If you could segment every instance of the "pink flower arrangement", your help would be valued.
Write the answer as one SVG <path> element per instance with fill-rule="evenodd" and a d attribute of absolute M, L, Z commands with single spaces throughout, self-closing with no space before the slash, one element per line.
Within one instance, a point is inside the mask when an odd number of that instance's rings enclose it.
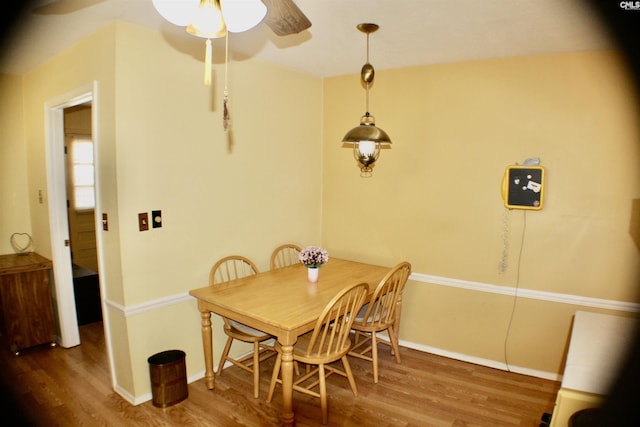
<path fill-rule="evenodd" d="M 317 268 L 321 267 L 324 263 L 328 262 L 329 258 L 328 254 L 326 250 L 320 247 L 314 246 L 307 246 L 300 252 L 299 256 L 299 260 L 308 268 Z"/>

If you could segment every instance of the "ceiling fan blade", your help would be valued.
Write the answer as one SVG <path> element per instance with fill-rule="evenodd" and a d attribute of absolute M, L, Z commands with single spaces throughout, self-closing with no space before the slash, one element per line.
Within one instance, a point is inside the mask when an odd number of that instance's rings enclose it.
<path fill-rule="evenodd" d="M 106 0 L 49 0 L 44 2 L 45 4 L 37 6 L 33 9 L 33 13 L 43 15 L 62 15 L 72 13 L 105 1 Z M 37 3 L 43 3 L 42 1 Z"/>
<path fill-rule="evenodd" d="M 277 36 L 284 36 L 298 33 L 312 26 L 310 21 L 292 0 L 261 0 L 267 7 L 268 11 L 264 21 L 272 30 Z"/>

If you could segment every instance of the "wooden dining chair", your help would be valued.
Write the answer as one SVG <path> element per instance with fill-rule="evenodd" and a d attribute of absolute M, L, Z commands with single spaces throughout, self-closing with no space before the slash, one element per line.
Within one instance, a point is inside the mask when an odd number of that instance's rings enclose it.
<path fill-rule="evenodd" d="M 259 368 L 260 362 L 275 354 L 275 350 L 272 346 L 268 346 L 263 342 L 273 338 L 272 336 L 243 324 L 223 317 L 224 325 L 224 332 L 228 336 L 216 374 L 221 375 L 225 362 L 228 361 L 242 369 L 253 374 L 254 390 L 254 397 L 259 398 Z M 237 255 L 225 257 L 216 262 L 210 271 L 209 284 L 214 285 L 259 273 L 256 266 L 250 259 Z M 239 359 L 235 359 L 229 356 L 229 352 L 234 339 L 253 344 L 253 352 Z M 270 353 L 265 355 L 266 351 Z"/>
<path fill-rule="evenodd" d="M 283 244 L 275 249 L 272 253 L 270 261 L 270 269 L 282 268 L 283 267 L 295 264 L 299 262 L 299 255 L 301 251 L 301 247 L 294 244 Z"/>
<path fill-rule="evenodd" d="M 397 363 L 400 363 L 400 356 L 398 344 L 398 331 L 395 323 L 397 304 L 411 272 L 411 265 L 407 262 L 401 262 L 389 271 L 379 283 L 370 298 L 357 315 L 351 328 L 355 331 L 354 345 L 348 355 L 370 361 L 373 365 L 374 384 L 378 382 L 378 351 L 377 344 L 382 343 L 390 346 Z M 378 339 L 377 332 L 388 331 L 389 341 Z"/>
<path fill-rule="evenodd" d="M 368 293 L 368 286 L 365 282 L 347 287 L 339 292 L 326 306 L 319 317 L 312 331 L 299 337 L 293 349 L 293 357 L 294 363 L 301 362 L 308 366 L 317 365 L 315 369 L 307 369 L 306 373 L 294 380 L 293 390 L 321 398 L 322 424 L 327 424 L 328 416 L 326 378 L 334 373 L 347 377 L 353 393 L 357 397 L 357 389 L 347 357 L 351 344 L 349 336 L 354 317 L 351 313 L 357 313 L 362 306 Z M 282 358 L 282 348 L 277 342 L 275 347 L 278 352 L 274 367 L 267 402 L 271 401 L 277 383 L 283 383 L 279 377 Z M 328 365 L 341 359 L 344 370 Z M 320 386 L 318 391 L 313 390 L 316 386 Z M 314 379 L 317 373 L 318 379 Z"/>

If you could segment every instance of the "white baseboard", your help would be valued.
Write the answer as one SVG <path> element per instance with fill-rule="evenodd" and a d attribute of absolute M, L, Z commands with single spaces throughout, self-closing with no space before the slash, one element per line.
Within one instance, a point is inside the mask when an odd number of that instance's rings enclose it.
<path fill-rule="evenodd" d="M 399 340 L 399 345 L 409 348 L 453 359 L 488 367 L 521 374 L 550 380 L 555 381 L 561 381 L 562 376 L 556 373 L 536 370 L 507 364 L 489 359 L 481 358 L 460 353 L 445 350 L 434 347 L 414 343 L 402 340 Z"/>
<path fill-rule="evenodd" d="M 500 362 L 468 355 L 460 353 L 452 352 L 433 347 L 402 340 L 400 340 L 398 345 L 408 348 L 445 357 L 452 359 L 507 371 L 526 375 L 556 381 L 560 381 L 562 377 L 561 375 L 544 371 L 535 370 L 528 368 L 510 365 Z M 188 377 L 188 383 L 204 378 L 205 371 L 203 370 Z M 234 365 L 227 361 L 223 369 Z M 240 358 L 251 353 L 249 352 L 238 356 Z M 214 372 L 218 368 L 214 366 Z"/>
<path fill-rule="evenodd" d="M 115 390 L 118 394 L 130 403 L 135 406 L 146 402 L 152 400 L 152 392 L 146 393 L 142 395 L 138 396 L 133 396 L 125 390 L 120 387 L 116 384 Z M 193 375 L 187 376 L 187 383 L 189 384 L 204 378 L 205 374 L 205 370 L 202 370 Z"/>
<path fill-rule="evenodd" d="M 399 342 L 400 346 L 457 360 L 474 364 L 516 373 L 549 380 L 556 381 L 561 381 L 562 376 L 558 374 L 510 365 L 500 362 L 459 353 L 447 351 L 437 348 L 400 340 Z M 137 405 L 152 400 L 152 393 L 147 393 L 140 396 L 134 397 L 121 388 L 116 386 L 116 392 L 133 405 Z M 205 370 L 203 370 L 188 376 L 187 381 L 189 384 L 202 379 L 205 377 Z M 233 365 L 229 362 L 226 362 L 225 368 Z"/>

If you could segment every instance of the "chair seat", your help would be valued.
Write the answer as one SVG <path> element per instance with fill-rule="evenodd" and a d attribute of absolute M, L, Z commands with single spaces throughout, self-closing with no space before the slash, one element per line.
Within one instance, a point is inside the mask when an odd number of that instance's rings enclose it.
<path fill-rule="evenodd" d="M 294 347 L 293 352 L 294 360 L 297 361 L 308 364 L 320 364 L 318 363 L 328 364 L 338 360 L 348 353 L 351 348 L 351 340 L 347 339 L 344 344 L 339 350 L 333 349 L 332 352 L 332 357 L 327 358 L 327 353 L 326 346 L 319 350 L 316 347 L 314 353 L 308 354 L 307 349 L 312 337 L 312 333 L 310 332 L 299 337 Z M 275 347 L 277 351 L 280 351 L 281 347 L 279 343 L 276 342 Z"/>
<path fill-rule="evenodd" d="M 356 316 L 354 320 L 354 324 L 359 323 L 361 324 L 365 322 L 365 315 L 367 312 L 370 303 L 366 303 Z M 383 311 L 375 314 L 375 315 L 367 320 L 370 322 L 379 322 L 381 318 L 385 318 L 389 310 L 385 307 Z"/>
<path fill-rule="evenodd" d="M 380 320 L 386 318 L 388 311 L 387 309 L 380 313 L 376 313 L 375 315 L 365 318 L 369 303 L 367 303 L 363 308 L 357 315 L 351 328 L 357 331 L 369 332 L 378 331 L 386 329 L 391 325 L 387 323 Z"/>
<path fill-rule="evenodd" d="M 244 338 L 238 338 L 240 339 L 250 341 L 256 340 L 257 341 L 262 341 L 271 338 L 272 336 L 261 331 L 233 320 L 227 318 L 229 329 L 225 329 L 225 333 L 232 333 L 238 337 L 242 336 Z"/>
<path fill-rule="evenodd" d="M 354 323 L 359 322 L 357 323 L 362 323 L 365 319 L 365 315 L 368 309 L 369 305 L 369 303 L 365 303 L 362 308 L 357 314 L 354 320 Z"/>

